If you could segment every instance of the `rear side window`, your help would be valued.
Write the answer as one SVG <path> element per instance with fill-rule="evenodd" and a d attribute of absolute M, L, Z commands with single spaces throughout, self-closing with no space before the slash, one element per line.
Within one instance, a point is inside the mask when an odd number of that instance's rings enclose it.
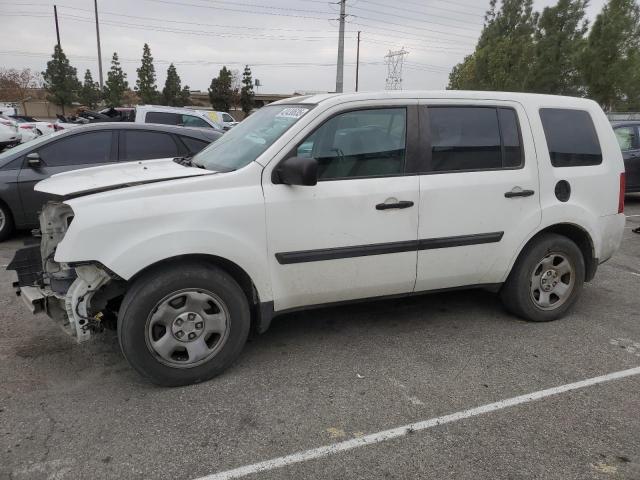
<path fill-rule="evenodd" d="M 593 122 L 588 111 L 564 109 L 546 108 L 540 110 L 540 116 L 542 121 L 552 166 L 559 167 L 592 166 L 602 164 L 602 153 Z"/>
<path fill-rule="evenodd" d="M 180 136 L 181 141 L 185 144 L 190 154 L 195 154 L 199 152 L 210 144 L 205 141 L 193 138 L 192 137 Z"/>
<path fill-rule="evenodd" d="M 106 163 L 111 161 L 112 131 L 102 131 L 96 132 L 73 135 L 52 143 L 39 149 L 38 152 L 45 165 L 50 166 L 58 166 L 91 164 Z"/>
<path fill-rule="evenodd" d="M 431 135 L 431 170 L 437 172 L 498 169 L 505 168 L 517 168 L 523 164 L 523 157 L 520 132 L 515 111 L 508 108 L 482 107 L 428 107 Z"/>
<path fill-rule="evenodd" d="M 178 156 L 178 148 L 176 143 L 170 134 L 158 132 L 144 131 L 121 131 L 121 141 L 122 145 L 120 157 L 120 161 L 129 161 L 173 157 Z"/>
<path fill-rule="evenodd" d="M 616 135 L 616 137 L 622 151 L 628 151 L 633 150 L 638 148 L 637 141 L 636 131 L 635 127 L 631 126 L 624 126 L 613 129 Z"/>
<path fill-rule="evenodd" d="M 145 123 L 151 123 L 171 125 L 177 125 L 182 122 L 181 115 L 175 113 L 163 112 L 147 112 L 145 116 Z"/>
<path fill-rule="evenodd" d="M 183 114 L 182 116 L 181 125 L 189 127 L 208 128 L 212 128 L 205 120 L 201 118 L 196 116 Z"/>

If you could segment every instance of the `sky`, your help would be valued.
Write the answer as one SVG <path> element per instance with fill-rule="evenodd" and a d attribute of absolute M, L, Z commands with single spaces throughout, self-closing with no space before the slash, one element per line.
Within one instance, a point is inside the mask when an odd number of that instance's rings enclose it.
<path fill-rule="evenodd" d="M 258 93 L 324 92 L 335 90 L 338 37 L 339 0 L 98 0 L 103 71 L 105 80 L 113 52 L 117 52 L 131 87 L 135 84 L 144 42 L 149 44 L 153 55 L 160 89 L 164 83 L 169 62 L 175 63 L 183 85 L 189 85 L 192 90 L 206 90 L 223 65 L 241 71 L 247 63 L 261 84 Z M 347 0 L 346 13 L 344 92 L 355 91 L 356 33 L 361 30 L 359 90 L 384 90 L 387 71 L 385 56 L 389 51 L 405 50 L 402 78 L 404 89 L 445 89 L 451 68 L 472 52 L 480 32 L 489 0 Z M 44 70 L 56 40 L 53 5 L 57 4 L 62 47 L 82 80 L 86 69 L 90 69 L 94 79 L 98 81 L 98 62 L 93 0 L 0 0 L 0 67 Z M 587 17 L 593 22 L 606 0 L 591 0 Z M 533 0 L 536 11 L 555 4 L 556 0 Z"/>

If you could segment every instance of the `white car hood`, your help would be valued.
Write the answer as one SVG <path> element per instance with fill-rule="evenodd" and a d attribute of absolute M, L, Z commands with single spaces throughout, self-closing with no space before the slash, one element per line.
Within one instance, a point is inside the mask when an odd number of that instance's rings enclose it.
<path fill-rule="evenodd" d="M 119 163 L 104 166 L 94 167 L 56 174 L 36 184 L 35 190 L 41 192 L 63 197 L 74 196 L 124 187 L 167 180 L 212 174 L 216 172 L 200 168 L 183 166 L 170 159 L 153 160 Z"/>

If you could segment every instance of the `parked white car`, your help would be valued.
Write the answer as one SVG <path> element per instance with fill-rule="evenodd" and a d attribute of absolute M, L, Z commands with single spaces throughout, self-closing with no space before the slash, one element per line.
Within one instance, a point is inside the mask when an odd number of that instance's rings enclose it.
<path fill-rule="evenodd" d="M 507 310 L 529 321 L 549 321 L 562 317 L 578 298 L 584 283 L 593 279 L 599 264 L 609 259 L 620 246 L 624 227 L 624 168 L 620 149 L 606 116 L 595 102 L 583 99 L 528 94 L 460 91 L 432 92 L 395 92 L 315 95 L 276 102 L 261 109 L 190 160 L 171 159 L 93 168 L 60 174 L 38 183 L 35 190 L 58 197 L 41 213 L 41 245 L 19 250 L 9 268 L 17 270 L 22 297 L 32 310 L 44 309 L 80 341 L 117 317 L 117 331 L 124 356 L 138 372 L 160 385 L 182 385 L 207 380 L 227 369 L 240 354 L 250 330 L 266 331 L 274 314 L 321 305 L 458 288 L 487 288 L 499 293 Z M 40 256 L 43 265 L 30 266 Z"/>
<path fill-rule="evenodd" d="M 238 123 L 229 113 L 220 111 L 215 111 L 205 110 L 207 116 L 208 116 L 215 122 L 222 125 L 223 129 L 226 131 L 237 125 Z"/>
<path fill-rule="evenodd" d="M 5 125 L 10 125 L 16 128 L 20 132 L 21 136 L 20 143 L 25 143 L 30 141 L 36 138 L 41 135 L 38 131 L 35 125 L 27 123 L 21 123 L 15 119 L 5 115 L 0 115 L 0 121 Z"/>
<path fill-rule="evenodd" d="M 0 117 L 0 151 L 6 148 L 12 147 L 20 143 L 22 136 L 16 124 L 7 121 L 3 121 Z"/>
<path fill-rule="evenodd" d="M 214 118 L 207 113 L 211 113 L 205 110 L 198 110 L 187 108 L 146 105 L 136 106 L 135 118 L 135 122 L 140 123 L 149 123 L 173 125 L 201 128 L 213 128 L 220 131 L 224 130 L 222 123 L 218 121 L 217 116 Z"/>
<path fill-rule="evenodd" d="M 20 128 L 25 128 L 30 127 L 35 129 L 38 135 L 47 135 L 56 131 L 52 122 L 38 120 L 33 117 L 29 116 L 21 115 L 11 115 L 10 118 L 17 122 Z"/>

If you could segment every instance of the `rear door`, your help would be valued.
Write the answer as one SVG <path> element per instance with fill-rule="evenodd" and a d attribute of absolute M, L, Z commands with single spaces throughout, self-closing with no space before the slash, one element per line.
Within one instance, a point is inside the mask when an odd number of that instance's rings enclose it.
<path fill-rule="evenodd" d="M 638 139 L 638 127 L 634 125 L 617 126 L 614 131 L 622 152 L 625 166 L 625 174 L 627 191 L 640 191 L 640 143 Z"/>
<path fill-rule="evenodd" d="M 524 241 L 540 222 L 539 186 L 537 164 L 533 140 L 525 111 L 520 104 L 505 102 L 481 102 L 445 101 L 421 101 L 420 128 L 425 160 L 425 171 L 420 176 L 420 222 L 418 232 L 418 259 L 416 291 L 422 291 L 461 286 L 498 283 L 503 281 L 512 258 Z"/>
<path fill-rule="evenodd" d="M 121 130 L 119 137 L 119 161 L 133 161 L 176 157 L 180 155 L 180 146 L 176 141 L 175 137 L 170 133 L 140 130 Z"/>
<path fill-rule="evenodd" d="M 35 151 L 40 155 L 41 163 L 40 167 L 29 167 L 25 160 L 18 178 L 19 190 L 24 210 L 26 223 L 32 225 L 38 225 L 38 215 L 44 203 L 51 199 L 50 195 L 34 191 L 35 184 L 49 176 L 67 171 L 96 166 L 113 162 L 116 158 L 116 144 L 112 130 L 106 130 L 78 134 L 68 136 L 39 148 Z"/>

